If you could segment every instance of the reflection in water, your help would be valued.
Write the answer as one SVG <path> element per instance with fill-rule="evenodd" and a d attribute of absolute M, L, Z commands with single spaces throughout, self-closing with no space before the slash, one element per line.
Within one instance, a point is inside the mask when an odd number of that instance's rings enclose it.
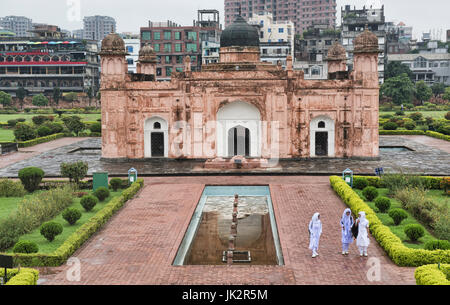
<path fill-rule="evenodd" d="M 216 197 L 212 196 L 208 198 L 202 213 L 202 218 L 197 232 L 186 257 L 185 264 L 190 265 L 223 265 L 222 259 L 223 251 L 228 250 L 228 241 L 230 234 L 232 208 L 234 197 L 224 196 Z M 277 258 L 271 226 L 269 212 L 267 206 L 267 199 L 263 196 L 239 197 L 239 208 L 237 232 L 235 247 L 235 251 L 250 251 L 252 260 L 251 265 L 277 265 Z"/>

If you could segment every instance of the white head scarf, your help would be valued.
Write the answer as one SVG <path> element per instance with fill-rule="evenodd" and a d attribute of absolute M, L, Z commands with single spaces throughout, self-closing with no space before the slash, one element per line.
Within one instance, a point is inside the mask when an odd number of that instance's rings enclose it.
<path fill-rule="evenodd" d="M 368 221 L 366 218 L 366 215 L 364 211 L 361 211 L 358 213 L 360 217 L 360 224 L 365 225 L 369 222 Z"/>
<path fill-rule="evenodd" d="M 319 218 L 320 213 L 315 213 L 313 216 L 311 221 L 313 222 L 311 223 L 314 223 L 318 221 L 320 221 Z"/>
<path fill-rule="evenodd" d="M 343 213 L 342 218 L 342 222 L 345 226 L 349 227 L 351 225 L 351 209 L 347 208 Z M 350 215 L 346 216 L 347 212 L 349 212 L 350 214 Z"/>

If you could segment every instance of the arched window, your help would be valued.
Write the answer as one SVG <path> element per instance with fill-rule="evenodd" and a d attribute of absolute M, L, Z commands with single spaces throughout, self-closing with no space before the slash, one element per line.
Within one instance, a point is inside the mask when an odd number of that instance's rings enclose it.
<path fill-rule="evenodd" d="M 0 62 L 4 62 L 5 60 L 5 58 L 1 56 L 0 57 Z"/>
<path fill-rule="evenodd" d="M 23 61 L 23 57 L 21 56 L 16 56 L 15 59 L 16 62 L 22 62 Z"/>
<path fill-rule="evenodd" d="M 161 129 L 161 124 L 159 122 L 155 122 L 153 126 L 153 129 Z"/>
<path fill-rule="evenodd" d="M 29 56 L 25 56 L 25 60 L 26 62 L 30 62 L 31 61 L 31 57 Z"/>
<path fill-rule="evenodd" d="M 318 124 L 318 128 L 325 128 L 326 126 L 324 121 L 320 121 Z"/>
<path fill-rule="evenodd" d="M 33 61 L 38 62 L 40 61 L 40 57 L 38 56 L 34 56 L 33 59 Z"/>
<path fill-rule="evenodd" d="M 12 56 L 8 56 L 7 58 L 7 62 L 13 62 L 13 60 L 14 60 Z"/>
<path fill-rule="evenodd" d="M 57 56 L 53 56 L 52 59 L 52 61 L 56 62 L 59 61 L 59 57 Z"/>
<path fill-rule="evenodd" d="M 43 61 L 48 62 L 50 61 L 50 57 L 48 56 L 44 56 Z"/>

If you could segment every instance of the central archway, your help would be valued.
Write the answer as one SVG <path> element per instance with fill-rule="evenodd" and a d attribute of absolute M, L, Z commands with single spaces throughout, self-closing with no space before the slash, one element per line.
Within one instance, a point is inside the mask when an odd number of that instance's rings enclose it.
<path fill-rule="evenodd" d="M 248 103 L 238 101 L 225 105 L 224 107 L 220 108 L 217 114 L 217 127 L 216 131 L 217 141 L 217 155 L 220 157 L 224 157 L 228 158 L 238 155 L 249 157 L 260 157 L 261 151 L 261 115 L 259 109 Z"/>

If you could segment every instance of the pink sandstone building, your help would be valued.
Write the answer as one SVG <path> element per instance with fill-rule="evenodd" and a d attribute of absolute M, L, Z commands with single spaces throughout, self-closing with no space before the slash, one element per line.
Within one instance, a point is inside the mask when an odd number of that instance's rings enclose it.
<path fill-rule="evenodd" d="M 124 41 L 116 34 L 110 34 L 102 42 L 101 59 L 102 155 L 103 159 L 140 159 L 155 158 L 225 160 L 238 156 L 251 160 L 310 158 L 350 158 L 354 157 L 375 158 L 379 157 L 378 112 L 379 90 L 377 64 L 379 50 L 377 37 L 366 29 L 355 41 L 354 71 L 347 72 L 345 48 L 336 43 L 328 52 L 329 80 L 305 80 L 302 71 L 293 71 L 292 57 L 288 57 L 286 70 L 277 65 L 260 62 L 259 36 L 257 30 L 239 16 L 235 22 L 224 30 L 221 37 L 220 62 L 202 66 L 202 71 L 192 72 L 190 57 L 185 58 L 183 72 L 174 73 L 170 82 L 157 82 L 155 76 L 157 60 L 154 50 L 147 45 L 141 49 L 136 74 L 128 74 Z"/>

